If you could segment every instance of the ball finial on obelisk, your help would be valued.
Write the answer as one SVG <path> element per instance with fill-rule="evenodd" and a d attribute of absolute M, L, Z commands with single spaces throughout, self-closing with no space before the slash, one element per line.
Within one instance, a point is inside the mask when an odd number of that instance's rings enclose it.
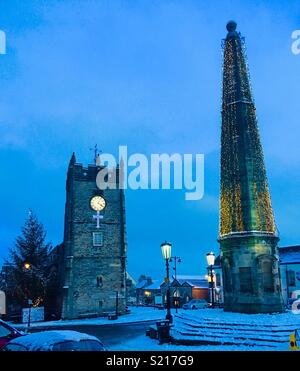
<path fill-rule="evenodd" d="M 228 31 L 228 32 L 232 32 L 236 31 L 237 25 L 238 24 L 234 21 L 232 20 L 228 22 L 226 26 L 226 27 Z"/>

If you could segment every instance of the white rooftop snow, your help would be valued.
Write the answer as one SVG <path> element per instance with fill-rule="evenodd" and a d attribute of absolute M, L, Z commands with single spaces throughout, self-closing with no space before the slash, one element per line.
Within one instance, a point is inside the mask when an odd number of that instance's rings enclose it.
<path fill-rule="evenodd" d="M 161 281 L 157 280 L 156 280 L 150 285 L 145 287 L 144 289 L 147 290 L 159 290 L 162 283 Z"/>
<path fill-rule="evenodd" d="M 176 275 L 176 279 L 179 280 L 207 280 L 206 276 L 204 275 L 199 276 L 195 275 L 196 276 L 190 275 Z"/>
<path fill-rule="evenodd" d="M 296 251 L 294 252 L 281 253 L 280 256 L 280 263 L 283 264 L 288 264 L 288 263 L 292 264 L 292 263 L 296 264 L 296 263 L 300 264 L 300 251 Z"/>

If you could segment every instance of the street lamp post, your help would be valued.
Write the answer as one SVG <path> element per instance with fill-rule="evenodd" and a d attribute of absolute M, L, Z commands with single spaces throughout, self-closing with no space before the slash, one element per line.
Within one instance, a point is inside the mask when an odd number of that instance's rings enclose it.
<path fill-rule="evenodd" d="M 24 279 L 25 287 L 25 294 L 27 297 L 28 300 L 29 298 L 29 288 L 27 284 L 26 283 L 26 273 L 31 271 L 32 266 L 31 265 L 29 262 L 24 262 L 23 265 L 23 271 L 25 274 L 24 278 L 22 279 Z"/>
<path fill-rule="evenodd" d="M 169 268 L 169 261 L 171 257 L 171 251 L 172 245 L 169 243 L 165 241 L 165 242 L 161 244 L 161 249 L 164 260 L 165 258 L 166 266 L 166 273 L 167 293 L 167 313 L 166 318 L 171 324 L 173 319 L 171 314 L 170 291 L 170 287 Z"/>
<path fill-rule="evenodd" d="M 28 317 L 27 328 L 26 332 L 28 333 L 30 328 L 31 322 L 31 314 L 32 300 L 28 298 L 27 303 L 28 301 Z M 25 262 L 23 265 L 23 268 L 25 272 L 30 271 L 31 269 L 31 264 L 29 262 Z M 27 288 L 27 295 L 29 294 L 29 290 Z"/>
<path fill-rule="evenodd" d="M 28 320 L 27 327 L 27 331 L 28 333 L 30 328 L 31 322 L 31 312 L 32 304 L 32 300 L 28 299 L 28 307 L 29 305 L 28 314 Z"/>
<path fill-rule="evenodd" d="M 211 305 L 213 309 L 215 304 L 214 299 L 214 281 L 213 268 L 215 261 L 215 254 L 212 252 L 211 252 L 207 254 L 206 255 L 208 267 L 208 274 L 210 278 L 209 283 L 209 284 L 211 291 Z"/>
<path fill-rule="evenodd" d="M 180 257 L 175 256 L 170 258 L 170 262 L 173 262 L 174 259 L 174 268 L 173 266 L 174 273 L 174 277 L 176 281 L 177 278 L 177 262 L 180 263 L 182 262 L 180 261 L 182 261 Z M 175 310 L 176 308 L 176 313 L 178 313 L 178 306 L 179 302 L 177 301 L 180 299 L 180 295 L 178 300 L 178 296 L 176 299 Z"/>

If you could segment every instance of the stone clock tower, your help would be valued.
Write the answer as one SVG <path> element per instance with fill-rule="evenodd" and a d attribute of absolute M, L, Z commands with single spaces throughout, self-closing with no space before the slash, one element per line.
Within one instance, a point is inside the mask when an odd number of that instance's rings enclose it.
<path fill-rule="evenodd" d="M 126 304 L 126 242 L 125 219 L 124 191 L 118 189 L 119 173 L 119 168 L 117 168 L 117 189 L 99 190 L 96 184 L 96 176 L 103 167 L 97 164 L 86 167 L 76 161 L 75 153 L 73 153 L 68 169 L 66 187 L 65 226 L 64 231 L 64 262 L 62 271 L 62 318 L 66 319 L 90 317 L 115 312 L 117 307 L 119 313 L 124 313 Z"/>

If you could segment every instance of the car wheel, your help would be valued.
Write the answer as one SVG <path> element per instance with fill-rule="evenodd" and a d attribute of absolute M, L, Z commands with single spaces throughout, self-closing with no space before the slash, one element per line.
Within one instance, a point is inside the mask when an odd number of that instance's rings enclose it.
<path fill-rule="evenodd" d="M 195 310 L 196 308 L 196 306 L 192 306 L 192 310 Z"/>

